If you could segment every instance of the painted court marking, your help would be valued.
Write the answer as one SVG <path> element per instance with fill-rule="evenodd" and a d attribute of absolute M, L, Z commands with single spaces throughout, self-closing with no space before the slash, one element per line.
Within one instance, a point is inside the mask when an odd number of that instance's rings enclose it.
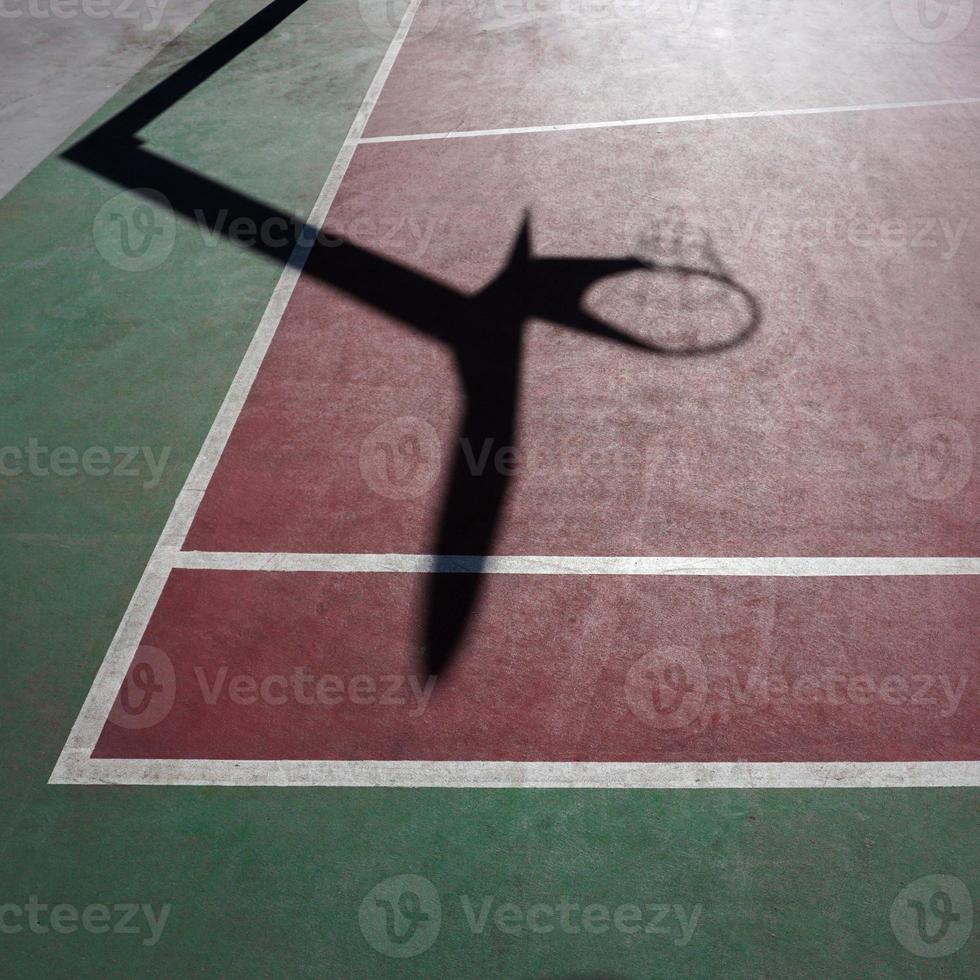
<path fill-rule="evenodd" d="M 959 575 L 980 574 L 980 558 L 938 557 L 806 557 L 530 556 L 502 555 L 485 556 L 445 555 L 286 553 L 173 551 L 173 568 L 281 572 L 330 572 L 460 573 L 573 575 L 628 575 L 793 576 L 878 576 Z"/>
<path fill-rule="evenodd" d="M 83 768 L 66 766 L 51 782 L 132 784 L 318 786 L 488 788 L 629 788 L 665 789 L 933 787 L 975 785 L 980 781 L 980 762 L 941 762 L 691 763 L 498 762 L 474 761 L 372 761 L 142 760 L 94 759 Z"/>
<path fill-rule="evenodd" d="M 980 103 L 979 97 L 953 99 L 844 106 L 738 111 L 718 113 L 656 117 L 491 129 L 450 131 L 444 132 L 363 137 L 358 141 L 362 144 L 391 143 L 496 136 L 659 125 L 739 119 L 815 115 L 937 107 Z"/>
<path fill-rule="evenodd" d="M 51 776 L 52 783 L 501 787 L 785 788 L 949 786 L 980 785 L 980 761 L 759 763 L 721 762 L 652 763 L 428 761 L 326 761 L 122 759 L 91 759 L 92 751 L 171 571 L 176 568 L 257 571 L 385 572 L 481 572 L 495 574 L 836 576 L 840 575 L 980 575 L 980 557 L 688 557 L 470 556 L 185 552 L 181 548 L 314 244 L 300 241 L 288 261 L 200 453 L 185 482 Z M 321 228 L 358 145 L 363 144 L 725 120 L 974 104 L 978 98 L 870 105 L 741 112 L 364 138 L 364 130 L 422 0 L 412 0 L 381 62 L 308 219 L 309 226 Z"/>

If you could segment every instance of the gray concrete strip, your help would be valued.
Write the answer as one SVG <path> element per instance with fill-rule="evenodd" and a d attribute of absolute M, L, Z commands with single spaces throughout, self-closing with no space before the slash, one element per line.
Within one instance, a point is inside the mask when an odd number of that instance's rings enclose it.
<path fill-rule="evenodd" d="M 211 4 L 212 0 L 1 0 L 0 5 L 0 198 L 38 165 L 126 83 L 167 44 Z"/>

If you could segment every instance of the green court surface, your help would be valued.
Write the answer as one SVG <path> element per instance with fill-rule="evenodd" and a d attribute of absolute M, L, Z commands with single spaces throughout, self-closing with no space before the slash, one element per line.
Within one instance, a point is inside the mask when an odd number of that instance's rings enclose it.
<path fill-rule="evenodd" d="M 276 287 L 282 265 L 181 220 L 166 260 L 135 274 L 106 259 L 98 214 L 121 189 L 55 154 L 0 202 L 1 330 L 0 447 L 18 447 L 24 471 L 0 477 L 2 688 L 0 783 L 0 975 L 9 977 L 832 978 L 976 977 L 980 928 L 969 929 L 980 888 L 980 793 L 975 786 L 895 788 L 575 789 L 291 786 L 73 785 L 48 782 L 154 547 Z M 143 135 L 157 153 L 288 213 L 309 214 L 385 53 L 401 13 L 384 0 L 310 0 L 151 124 Z M 218 0 L 69 142 L 74 143 L 264 7 L 260 0 Z M 77 461 L 92 447 L 112 457 L 84 468 Z"/>

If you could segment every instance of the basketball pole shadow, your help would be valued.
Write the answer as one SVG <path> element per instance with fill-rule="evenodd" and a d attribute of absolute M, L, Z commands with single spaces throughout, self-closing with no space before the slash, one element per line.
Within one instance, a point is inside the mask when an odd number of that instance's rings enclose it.
<path fill-rule="evenodd" d="M 280 266 L 300 267 L 304 274 L 367 303 L 390 318 L 450 347 L 462 382 L 464 402 L 450 478 L 442 502 L 424 613 L 422 670 L 427 677 L 446 673 L 461 644 L 481 592 L 486 556 L 490 555 L 512 476 L 493 465 L 475 471 L 463 447 L 516 446 L 516 416 L 521 377 L 521 348 L 527 324 L 536 319 L 668 359 L 715 354 L 743 343 L 756 331 L 761 319 L 760 305 L 752 293 L 713 262 L 710 267 L 646 261 L 637 257 L 534 257 L 531 246 L 529 218 L 526 213 L 510 255 L 499 274 L 484 288 L 470 295 L 333 233 L 326 244 L 319 229 L 290 214 L 151 152 L 143 144 L 138 132 L 302 6 L 305 0 L 277 0 L 65 151 L 65 159 L 154 202 L 161 193 L 177 215 L 229 235 L 237 217 L 251 220 L 257 228 L 294 227 L 299 242 L 316 243 L 303 249 L 285 237 L 260 236 L 249 246 Z M 606 277 L 640 271 L 706 278 L 743 298 L 746 322 L 734 336 L 714 343 L 678 348 L 645 341 L 588 313 L 582 301 L 589 288 Z"/>

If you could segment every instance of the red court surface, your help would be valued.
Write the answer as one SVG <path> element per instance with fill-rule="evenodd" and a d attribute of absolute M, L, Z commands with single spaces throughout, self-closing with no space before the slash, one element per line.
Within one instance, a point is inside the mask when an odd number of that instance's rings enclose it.
<path fill-rule="evenodd" d="M 980 584 L 974 579 L 737 579 L 494 575 L 453 671 L 425 692 L 416 635 L 426 576 L 399 574 L 342 575 L 175 570 L 143 640 L 174 664 L 174 680 L 163 693 L 168 712 L 151 727 L 131 727 L 134 716 L 115 710 L 94 752 L 98 758 L 601 761 L 959 760 L 974 756 L 980 715 L 980 675 L 974 654 L 980 627 Z M 291 678 L 298 667 L 309 678 L 297 688 Z"/>
<path fill-rule="evenodd" d="M 765 785 L 824 785 L 823 762 L 855 767 L 850 785 L 960 785 L 977 781 L 980 500 L 974 450 L 980 443 L 977 340 L 980 186 L 975 169 L 980 92 L 963 44 L 931 47 L 864 10 L 846 30 L 824 31 L 840 5 L 819 3 L 758 21 L 711 3 L 691 31 L 616 4 L 572 10 L 556 1 L 527 9 L 423 3 L 371 116 L 357 122 L 323 194 L 326 233 L 345 244 L 315 246 L 295 287 L 286 272 L 244 368 L 187 484 L 59 766 L 62 779 L 375 783 L 372 762 L 421 764 L 397 777 L 419 785 L 475 785 L 459 772 L 435 777 L 426 763 L 598 763 L 589 776 L 544 773 L 538 785 L 704 785 L 688 766 L 714 770 L 720 785 L 757 785 L 753 772 L 731 775 L 726 764 L 812 764 L 796 783 L 766 775 Z M 521 259 L 520 232 L 526 219 L 533 258 L 608 260 L 639 255 L 660 265 L 599 280 L 580 296 L 590 317 L 670 349 L 716 343 L 756 303 L 762 321 L 743 343 L 698 357 L 662 356 L 545 317 L 522 319 L 511 376 L 489 333 L 466 353 L 466 309 L 492 322 L 489 285 Z M 441 547 L 462 452 L 475 468 L 509 467 L 498 518 L 480 551 Z M 500 441 L 461 447 L 458 436 L 477 395 L 509 405 L 507 392 L 481 380 L 473 349 L 486 356 L 486 376 L 513 382 L 516 414 Z M 453 613 L 458 589 L 459 644 L 429 694 L 424 644 Z M 479 578 L 433 571 L 445 556 L 468 556 L 470 572 L 489 555 L 502 557 Z M 652 117 L 759 111 L 761 116 L 643 124 Z M 670 559 L 729 561 L 678 578 Z M 832 562 L 818 570 L 786 571 L 784 556 Z M 457 131 L 552 126 L 560 130 L 462 135 Z M 485 510 L 455 540 L 482 540 Z M 487 784 L 526 785 L 518 765 Z M 669 275 L 670 264 L 710 269 L 712 276 Z M 601 561 L 644 559 L 628 576 Z M 622 772 L 603 763 L 667 764 Z M 547 555 L 580 562 L 574 576 Z M 882 558 L 870 575 L 851 562 Z M 132 703 L 153 704 L 145 724 Z"/>
<path fill-rule="evenodd" d="M 364 134 L 369 137 L 762 110 L 854 106 L 980 96 L 974 61 L 980 22 L 964 4 L 961 12 L 969 21 L 953 43 L 924 43 L 915 23 L 915 3 L 891 2 L 898 16 L 907 8 L 913 22 L 900 29 L 886 3 L 778 0 L 746 4 L 715 0 L 664 0 L 648 4 L 639 0 L 507 0 L 460 4 L 433 0 L 423 5 Z M 800 136 L 806 131 L 789 122 L 787 130 Z"/>
<path fill-rule="evenodd" d="M 907 111 L 809 119 L 797 140 L 780 137 L 772 120 L 733 121 L 695 129 L 594 131 L 360 147 L 326 227 L 470 293 L 489 281 L 505 262 L 525 208 L 530 211 L 534 251 L 542 255 L 624 255 L 671 206 L 709 230 L 722 260 L 759 300 L 765 317 L 758 333 L 740 348 L 688 361 L 666 360 L 537 322 L 525 334 L 518 422 L 517 474 L 494 548 L 497 554 L 676 555 L 974 555 L 980 548 L 976 482 L 965 489 L 954 471 L 970 467 L 969 445 L 980 438 L 975 391 L 980 355 L 975 335 L 980 247 L 974 231 L 946 249 L 939 234 L 979 209 L 980 189 L 968 183 L 980 117 L 920 108 L 910 130 Z M 299 284 L 186 541 L 190 551 L 430 553 L 461 409 L 458 376 L 449 350 L 308 276 Z M 715 311 L 712 295 L 687 294 L 644 273 L 636 273 L 637 302 L 625 301 L 625 315 L 649 319 L 658 333 L 701 327 Z M 362 469 L 372 438 L 382 425 L 434 443 L 423 473 L 408 489 L 368 486 Z M 932 418 L 950 430 L 949 487 L 923 500 L 902 445 L 908 431 Z M 868 147 L 893 161 L 885 179 L 840 175 Z M 915 249 L 880 237 L 880 224 L 901 221 L 908 237 L 932 226 L 936 241 Z M 797 169 L 814 141 L 826 151 L 809 168 L 805 187 L 770 176 Z M 937 139 L 944 140 L 944 179 L 911 194 L 932 163 Z M 614 282 L 596 287 L 596 306 L 623 299 Z M 332 262 L 326 248 L 311 257 L 310 270 Z"/>

